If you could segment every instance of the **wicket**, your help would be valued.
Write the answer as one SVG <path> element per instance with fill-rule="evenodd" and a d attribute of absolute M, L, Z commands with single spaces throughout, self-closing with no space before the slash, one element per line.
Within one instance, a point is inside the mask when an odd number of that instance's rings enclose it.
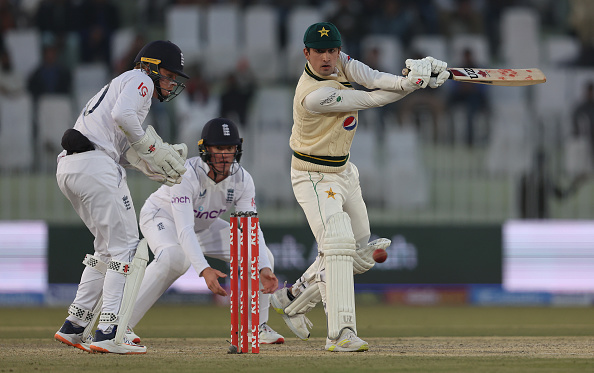
<path fill-rule="evenodd" d="M 259 240 L 258 232 L 259 220 L 256 213 L 250 212 L 236 212 L 231 214 L 230 221 L 230 294 L 231 326 L 231 347 L 230 352 L 248 353 L 248 330 L 251 330 L 251 353 L 259 354 L 259 288 L 260 284 L 259 273 Z M 251 314 L 251 329 L 250 326 L 250 312 Z"/>

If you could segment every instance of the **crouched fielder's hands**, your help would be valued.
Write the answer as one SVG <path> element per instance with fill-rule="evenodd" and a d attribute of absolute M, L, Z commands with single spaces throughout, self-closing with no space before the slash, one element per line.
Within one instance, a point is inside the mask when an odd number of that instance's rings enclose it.
<path fill-rule="evenodd" d="M 431 72 L 432 76 L 429 80 L 428 86 L 432 88 L 436 88 L 440 86 L 445 83 L 449 77 L 450 73 L 447 69 L 447 63 L 443 61 L 434 58 L 430 56 L 428 56 L 423 59 L 431 63 Z"/>
<path fill-rule="evenodd" d="M 126 153 L 126 158 L 130 164 L 141 171 L 152 180 L 171 186 L 181 182 L 181 177 L 186 171 L 184 164 L 187 157 L 187 147 L 184 143 L 171 145 L 163 142 L 152 126 L 148 126 L 144 136 L 139 140 L 131 144 L 131 148 Z"/>

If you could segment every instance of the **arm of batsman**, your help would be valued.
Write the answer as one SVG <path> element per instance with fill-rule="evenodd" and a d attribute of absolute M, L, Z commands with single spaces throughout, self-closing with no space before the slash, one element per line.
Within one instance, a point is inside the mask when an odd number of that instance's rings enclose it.
<path fill-rule="evenodd" d="M 173 179 L 178 179 L 186 170 L 184 163 L 187 156 L 187 146 L 184 144 L 178 144 L 177 149 L 167 143 L 164 143 L 159 135 L 155 131 L 153 127 L 149 125 L 143 137 L 138 141 L 131 143 L 131 147 L 135 150 L 138 156 L 147 163 L 148 167 L 154 172 Z"/>
<path fill-rule="evenodd" d="M 173 178 L 157 172 L 152 169 L 147 162 L 140 157 L 134 148 L 130 148 L 126 153 L 125 157 L 130 165 L 144 173 L 148 177 L 152 180 L 168 186 L 172 186 L 181 182 L 182 177 Z M 176 144 L 171 147 L 177 151 L 185 158 L 187 155 L 187 146 L 184 144 Z"/>
<path fill-rule="evenodd" d="M 384 238 L 380 238 L 370 242 L 367 246 L 356 249 L 356 254 L 353 258 L 353 274 L 361 274 L 366 272 L 370 269 L 375 265 L 375 261 L 373 258 L 373 252 L 377 249 L 382 249 L 384 250 L 390 246 L 391 240 Z"/>
<path fill-rule="evenodd" d="M 435 77 L 431 77 L 428 84 L 430 88 L 436 88 L 442 85 L 447 81 L 449 77 L 449 73 L 447 70 L 447 63 L 443 61 L 434 58 L 430 56 L 423 58 L 431 63 L 431 71 L 432 75 L 436 75 Z"/>

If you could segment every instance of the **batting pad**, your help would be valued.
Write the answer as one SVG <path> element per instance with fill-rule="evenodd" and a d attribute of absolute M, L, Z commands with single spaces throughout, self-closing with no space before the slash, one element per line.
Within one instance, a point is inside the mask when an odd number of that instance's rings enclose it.
<path fill-rule="evenodd" d="M 341 212 L 333 215 L 328 218 L 322 249 L 325 260 L 326 282 L 326 304 L 328 327 L 328 338 L 337 339 L 342 329 L 349 327 L 356 333 L 355 303 L 353 271 L 353 257 L 355 253 L 356 245 L 348 214 Z"/>
<path fill-rule="evenodd" d="M 125 335 L 129 321 L 130 320 L 140 286 L 142 282 L 147 264 L 149 259 L 147 242 L 144 237 L 137 246 L 135 255 L 131 263 L 127 263 L 116 261 L 110 261 L 108 268 L 109 270 L 124 274 L 126 278 L 123 295 L 118 315 L 111 313 L 101 313 L 100 322 L 116 324 L 119 326 L 116 331 L 115 342 L 121 344 Z"/>

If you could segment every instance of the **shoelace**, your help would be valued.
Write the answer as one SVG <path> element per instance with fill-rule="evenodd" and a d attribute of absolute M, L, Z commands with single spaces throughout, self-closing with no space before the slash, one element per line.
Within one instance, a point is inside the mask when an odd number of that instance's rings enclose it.
<path fill-rule="evenodd" d="M 265 323 L 262 323 L 264 324 L 260 325 L 260 332 L 266 331 L 267 332 L 272 332 L 272 328 L 270 327 Z"/>

